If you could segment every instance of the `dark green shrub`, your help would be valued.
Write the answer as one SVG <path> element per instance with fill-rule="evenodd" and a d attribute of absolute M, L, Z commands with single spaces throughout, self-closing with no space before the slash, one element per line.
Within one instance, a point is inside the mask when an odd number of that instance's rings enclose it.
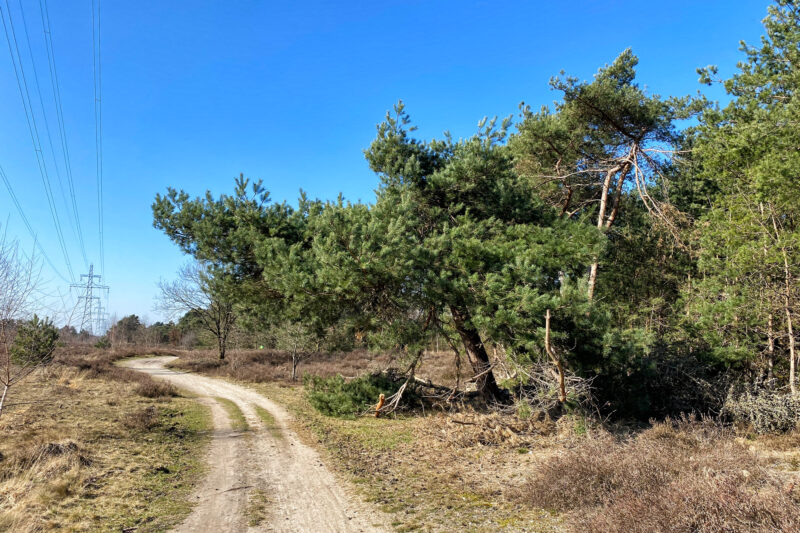
<path fill-rule="evenodd" d="M 369 375 L 360 377 L 347 381 L 340 375 L 325 378 L 306 374 L 304 378 L 304 383 L 310 403 L 320 412 L 326 415 L 344 418 L 352 418 L 368 410 L 377 403 L 379 397 L 382 393 L 387 397 L 397 392 L 402 384 L 402 382 L 392 380 L 383 375 Z"/>
<path fill-rule="evenodd" d="M 35 314 L 32 319 L 25 322 L 20 325 L 10 350 L 11 358 L 16 364 L 29 366 L 49 363 L 53 359 L 53 355 L 59 335 L 58 330 L 48 318 L 41 319 Z"/>
<path fill-rule="evenodd" d="M 103 336 L 98 339 L 98 340 L 94 345 L 95 348 L 103 349 L 107 349 L 111 347 L 111 344 L 107 336 Z"/>

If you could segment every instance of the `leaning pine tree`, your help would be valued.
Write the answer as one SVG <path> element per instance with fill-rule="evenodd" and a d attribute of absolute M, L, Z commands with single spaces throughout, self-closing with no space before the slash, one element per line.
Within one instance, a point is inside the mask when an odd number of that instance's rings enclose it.
<path fill-rule="evenodd" d="M 462 347 L 471 364 L 477 391 L 488 401 L 508 401 L 508 392 L 499 387 L 485 343 L 486 332 L 515 352 L 545 354 L 541 332 L 547 308 L 557 309 L 564 279 L 577 279 L 600 250 L 601 236 L 592 226 L 559 218 L 515 172 L 510 150 L 504 143 L 508 121 L 496 129 L 493 122 L 471 139 L 423 142 L 410 137 L 409 121 L 401 103 L 378 129 L 378 135 L 365 155 L 381 181 L 373 205 L 311 201 L 302 196 L 297 210 L 282 204 L 271 204 L 262 186 L 239 179 L 234 196 L 194 198 L 173 189 L 154 203 L 155 224 L 198 260 L 212 262 L 225 271 L 228 279 L 238 284 L 239 307 L 262 324 L 281 319 L 302 322 L 308 330 L 320 332 L 343 322 L 366 334 L 372 346 L 399 349 L 408 354 L 408 374 L 412 375 L 433 332 L 456 333 L 450 344 Z"/>

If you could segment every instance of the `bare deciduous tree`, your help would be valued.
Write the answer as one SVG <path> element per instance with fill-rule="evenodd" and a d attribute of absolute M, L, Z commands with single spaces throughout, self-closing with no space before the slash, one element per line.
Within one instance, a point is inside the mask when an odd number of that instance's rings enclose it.
<path fill-rule="evenodd" d="M 157 309 L 175 318 L 188 312 L 194 313 L 205 330 L 213 334 L 217 340 L 220 359 L 224 360 L 229 336 L 236 320 L 236 316 L 233 308 L 233 299 L 227 295 L 219 282 L 213 278 L 207 266 L 200 263 L 190 263 L 181 268 L 178 273 L 178 278 L 171 282 L 159 282 L 160 292 Z"/>
<path fill-rule="evenodd" d="M 316 336 L 312 334 L 308 328 L 301 323 L 288 321 L 273 327 L 272 334 L 277 348 L 290 352 L 292 356 L 292 361 L 291 380 L 295 382 L 297 375 L 297 369 L 302 359 L 308 356 L 308 351 L 314 344 L 318 340 Z"/>
<path fill-rule="evenodd" d="M 16 365 L 12 357 L 11 346 L 14 339 L 18 320 L 28 314 L 30 299 L 39 281 L 40 270 L 34 258 L 24 258 L 21 253 L 17 241 L 8 241 L 4 233 L 0 238 L 0 385 L 3 389 L 0 398 L 0 415 L 9 389 L 29 375 L 46 361 L 32 357 Z"/>

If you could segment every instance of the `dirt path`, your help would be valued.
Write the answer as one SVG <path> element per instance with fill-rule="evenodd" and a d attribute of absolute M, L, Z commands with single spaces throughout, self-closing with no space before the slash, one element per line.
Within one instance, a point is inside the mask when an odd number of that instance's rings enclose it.
<path fill-rule="evenodd" d="M 194 511 L 175 531 L 182 532 L 211 531 L 217 532 L 248 531 L 303 532 L 377 532 L 387 530 L 385 517 L 360 501 L 343 486 L 325 466 L 316 451 L 302 443 L 288 426 L 290 415 L 280 406 L 252 390 L 221 380 L 193 374 L 174 371 L 163 367 L 175 357 L 157 357 L 124 361 L 124 365 L 170 382 L 180 388 L 200 396 L 200 400 L 211 406 L 215 430 L 208 458 L 210 468 L 208 476 L 195 495 L 199 501 Z M 243 412 L 251 429 L 246 432 L 232 431 L 228 416 L 214 397 L 225 398 L 234 402 Z M 274 419 L 274 425 L 267 426 L 256 411 L 255 406 L 266 409 Z M 259 521 L 259 505 L 267 514 Z"/>

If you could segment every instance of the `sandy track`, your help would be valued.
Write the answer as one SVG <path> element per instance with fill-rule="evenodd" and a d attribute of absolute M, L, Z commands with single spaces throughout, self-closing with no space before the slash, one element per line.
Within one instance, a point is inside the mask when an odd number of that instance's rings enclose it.
<path fill-rule="evenodd" d="M 327 469 L 314 449 L 302 443 L 288 426 L 290 415 L 280 406 L 252 390 L 218 379 L 170 370 L 163 366 L 175 357 L 158 357 L 124 361 L 124 366 L 147 373 L 197 395 L 212 408 L 214 434 L 208 457 L 209 473 L 195 495 L 199 502 L 191 515 L 175 530 L 181 532 L 212 531 L 216 532 L 251 531 L 301 532 L 377 532 L 387 530 L 385 517 L 360 501 Z M 244 414 L 251 431 L 244 433 L 232 431 L 227 415 L 213 397 L 227 398 L 237 404 Z M 249 526 L 246 511 L 249 497 L 257 491 L 266 496 L 268 513 L 267 519 L 257 526 Z M 267 410 L 274 418 L 278 430 L 266 428 L 254 408 L 255 404 Z"/>

